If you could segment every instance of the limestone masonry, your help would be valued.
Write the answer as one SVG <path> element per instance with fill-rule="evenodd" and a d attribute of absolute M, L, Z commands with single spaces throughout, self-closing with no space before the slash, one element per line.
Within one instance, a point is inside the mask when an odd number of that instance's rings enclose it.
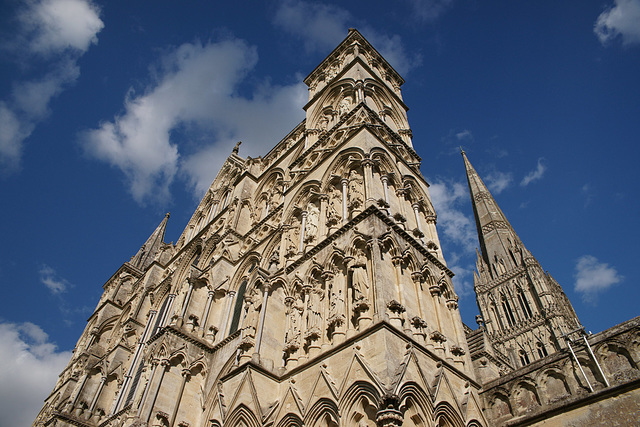
<path fill-rule="evenodd" d="M 175 245 L 163 242 L 168 213 L 136 255 L 122 265 L 104 285 L 104 292 L 71 357 L 33 426 L 169 426 L 173 427 L 270 426 L 517 426 L 640 425 L 640 317 L 594 335 L 586 335 L 564 291 L 527 250 L 463 152 L 480 245 L 474 282 L 480 314 L 476 330 L 462 323 L 449 269 L 437 235 L 436 219 L 427 184 L 419 169 L 421 160 L 412 145 L 412 137 L 401 92 L 403 79 L 355 29 L 304 81 L 310 89 L 305 119 L 261 158 L 241 158 L 237 144 Z"/>

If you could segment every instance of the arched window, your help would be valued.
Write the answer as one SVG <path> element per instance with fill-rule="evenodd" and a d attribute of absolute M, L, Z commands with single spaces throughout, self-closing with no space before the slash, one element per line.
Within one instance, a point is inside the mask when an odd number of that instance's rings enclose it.
<path fill-rule="evenodd" d="M 520 359 L 522 366 L 528 365 L 530 362 L 529 358 L 527 354 L 524 350 L 520 350 L 519 355 L 520 355 Z"/>
<path fill-rule="evenodd" d="M 243 306 L 244 296 L 246 290 L 247 282 L 246 278 L 241 284 L 237 291 L 236 298 L 231 325 L 230 327 L 229 334 L 230 335 L 237 331 L 242 310 Z"/>
<path fill-rule="evenodd" d="M 548 355 L 546 348 L 542 342 L 538 342 L 537 345 L 537 351 L 540 358 L 544 357 Z"/>
<path fill-rule="evenodd" d="M 503 294 L 502 299 L 502 306 L 505 313 L 505 316 L 509 325 L 510 326 L 514 326 L 516 322 L 516 320 L 512 310 L 510 306 L 509 302 Z"/>
<path fill-rule="evenodd" d="M 517 294 L 518 300 L 525 318 L 531 318 L 533 315 L 531 309 L 525 296 L 523 290 L 519 289 Z"/>

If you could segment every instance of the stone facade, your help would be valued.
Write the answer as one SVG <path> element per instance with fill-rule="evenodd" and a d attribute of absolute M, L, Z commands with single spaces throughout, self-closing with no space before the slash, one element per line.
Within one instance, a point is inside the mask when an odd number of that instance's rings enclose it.
<path fill-rule="evenodd" d="M 168 214 L 137 253 L 106 282 L 103 294 L 64 371 L 33 425 L 118 426 L 483 426 L 543 422 L 545 415 L 576 420 L 615 397 L 621 409 L 637 411 L 639 319 L 587 338 L 591 348 L 580 343 L 576 316 L 558 284 L 545 274 L 503 218 L 513 245 L 513 264 L 491 275 L 492 259 L 479 257 L 476 287 L 483 320 L 475 332 L 463 324 L 436 228 L 436 216 L 413 144 L 401 92 L 402 78 L 355 29 L 304 81 L 310 87 L 305 119 L 262 158 L 241 158 L 237 144 L 175 245 L 163 243 Z M 492 317 L 485 294 L 495 289 L 511 298 L 513 319 Z M 491 247 L 488 227 L 479 227 L 483 255 Z M 472 198 L 480 199 L 471 182 L 475 172 L 465 156 Z M 537 339 L 532 350 L 521 345 L 531 337 Z M 520 361 L 518 350 L 524 348 L 531 356 Z M 519 291 L 525 292 L 525 303 L 517 306 Z M 533 353 L 540 341 L 547 353 Z M 511 262 L 502 252 L 496 262 Z"/>

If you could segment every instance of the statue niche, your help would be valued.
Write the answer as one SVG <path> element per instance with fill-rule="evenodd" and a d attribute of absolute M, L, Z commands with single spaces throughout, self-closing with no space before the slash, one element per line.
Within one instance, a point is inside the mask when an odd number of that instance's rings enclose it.
<path fill-rule="evenodd" d="M 351 218 L 355 217 L 359 213 L 361 212 L 364 205 L 364 182 L 362 176 L 359 172 L 355 170 L 351 170 L 349 174 L 349 196 L 348 198 L 349 202 L 349 206 L 351 213 Z"/>

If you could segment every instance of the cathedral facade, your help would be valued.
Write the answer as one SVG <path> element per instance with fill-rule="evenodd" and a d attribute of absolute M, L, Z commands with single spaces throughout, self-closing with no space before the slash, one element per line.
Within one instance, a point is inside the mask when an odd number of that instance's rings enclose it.
<path fill-rule="evenodd" d="M 168 214 L 133 258 L 122 265 L 104 285 L 104 292 L 71 357 L 33 426 L 245 426 L 432 426 L 557 425 L 596 416 L 640 415 L 640 319 L 635 319 L 593 336 L 586 335 L 561 287 L 528 252 L 463 152 L 480 243 L 474 284 L 480 313 L 476 330 L 462 323 L 447 261 L 437 235 L 435 212 L 413 142 L 401 91 L 404 80 L 357 30 L 350 30 L 346 39 L 304 80 L 310 90 L 305 119 L 261 158 L 242 158 L 236 145 L 175 245 L 163 242 Z"/>

